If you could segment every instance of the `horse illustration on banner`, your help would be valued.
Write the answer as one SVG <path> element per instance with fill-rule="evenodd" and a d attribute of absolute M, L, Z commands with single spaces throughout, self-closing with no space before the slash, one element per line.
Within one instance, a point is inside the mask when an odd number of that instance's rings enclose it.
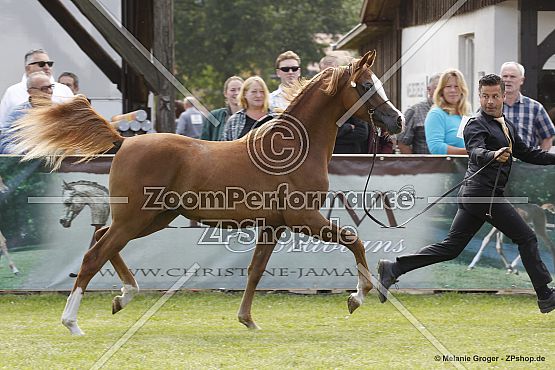
<path fill-rule="evenodd" d="M 64 228 L 70 228 L 72 222 L 81 212 L 87 205 L 90 209 L 91 221 L 91 225 L 94 228 L 89 246 L 90 249 L 95 243 L 94 235 L 96 231 L 106 225 L 110 213 L 109 194 L 107 188 L 95 182 L 82 180 L 68 183 L 64 181 L 62 185 L 62 196 L 64 208 L 64 212 L 62 217 L 59 221 Z M 77 277 L 76 273 L 69 273 L 70 277 Z"/>

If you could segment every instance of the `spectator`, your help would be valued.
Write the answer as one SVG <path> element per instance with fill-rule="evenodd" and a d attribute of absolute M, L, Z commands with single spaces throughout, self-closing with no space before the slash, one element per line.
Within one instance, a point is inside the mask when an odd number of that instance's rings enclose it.
<path fill-rule="evenodd" d="M 174 101 L 175 109 L 175 117 L 176 123 L 180 116 L 185 110 L 184 104 L 182 100 L 176 100 Z"/>
<path fill-rule="evenodd" d="M 58 102 L 63 102 L 67 97 L 71 97 L 74 95 L 67 86 L 54 82 L 52 75 L 52 67 L 54 63 L 49 57 L 46 51 L 42 49 L 35 49 L 26 53 L 24 58 L 25 68 L 25 72 L 20 82 L 9 87 L 5 92 L 0 103 L 0 128 L 4 127 L 8 115 L 15 107 L 28 101 L 29 97 L 27 90 L 27 79 L 30 74 L 35 72 L 42 71 L 51 79 L 51 82 L 54 86 L 52 97 L 53 101 Z"/>
<path fill-rule="evenodd" d="M 402 154 L 429 154 L 428 145 L 427 147 L 424 124 L 426 117 L 432 106 L 434 93 L 437 87 L 440 78 L 440 74 L 434 74 L 429 78 L 427 86 L 427 99 L 408 108 L 404 113 L 406 121 L 405 130 L 401 133 L 397 135 L 397 144 L 399 149 Z"/>
<path fill-rule="evenodd" d="M 521 94 L 520 90 L 524 80 L 525 71 L 523 66 L 516 62 L 507 62 L 502 65 L 500 73 L 506 87 L 506 97 L 504 102 L 503 111 L 504 115 L 517 127 L 518 133 L 527 145 L 533 147 L 539 147 L 547 152 L 551 149 L 553 137 L 555 134 L 555 128 L 544 107 L 539 102 Z"/>
<path fill-rule="evenodd" d="M 435 106 L 428 112 L 425 122 L 425 133 L 427 145 L 431 154 L 467 154 L 464 144 L 464 140 L 457 135 L 462 118 L 462 115 L 467 115 L 470 111 L 470 107 L 467 100 L 468 94 L 468 90 L 463 76 L 461 72 L 455 69 L 449 69 L 442 74 L 439 80 L 438 85 L 434 93 L 434 100 Z"/>
<path fill-rule="evenodd" d="M 79 93 L 79 81 L 78 77 L 74 73 L 68 72 L 63 72 L 58 78 L 58 83 L 68 86 L 74 95 L 75 95 Z"/>
<path fill-rule="evenodd" d="M 210 112 L 216 119 L 220 123 L 217 125 L 214 124 L 207 119 L 204 119 L 203 130 L 201 137 L 202 140 L 217 141 L 222 140 L 222 136 L 226 123 L 230 117 L 240 109 L 238 98 L 240 91 L 244 81 L 241 77 L 233 76 L 227 79 L 224 84 L 223 94 L 225 99 L 226 106 L 222 108 L 216 109 Z"/>
<path fill-rule="evenodd" d="M 37 101 L 51 99 L 53 90 L 53 85 L 50 78 L 46 73 L 40 71 L 29 74 L 26 79 L 27 91 L 29 96 L 27 101 L 17 106 L 9 113 L 7 118 L 5 121 L 5 126 L 0 136 L 0 154 L 14 154 L 11 141 L 9 135 L 9 130 L 16 121 L 25 115 L 29 109 L 36 105 Z"/>
<path fill-rule="evenodd" d="M 301 61 L 300 57 L 292 51 L 286 51 L 278 56 L 275 63 L 277 76 L 280 78 L 281 82 L 279 87 L 270 94 L 270 110 L 273 112 L 281 112 L 285 110 L 289 103 L 283 94 L 283 88 L 289 86 L 294 82 L 299 80 L 301 71 L 300 65 Z"/>
<path fill-rule="evenodd" d="M 176 126 L 176 133 L 182 135 L 197 139 L 201 136 L 203 124 L 203 117 L 200 111 L 196 107 L 198 103 L 197 99 L 193 97 L 186 97 L 183 102 L 185 110 L 180 116 L 177 122 Z"/>
<path fill-rule="evenodd" d="M 339 60 L 339 58 L 333 55 L 325 55 L 319 62 L 319 67 L 320 71 L 322 71 L 326 69 L 331 67 L 332 68 L 338 67 L 340 65 Z"/>
<path fill-rule="evenodd" d="M 369 131 L 368 123 L 355 117 L 351 116 L 338 130 L 333 154 L 357 154 L 366 153 L 365 149 Z M 322 58 L 319 63 L 320 72 L 328 68 L 334 68 L 339 66 L 339 60 L 336 56 L 328 55 Z"/>
<path fill-rule="evenodd" d="M 231 116 L 228 121 L 223 132 L 222 141 L 229 141 L 234 140 L 244 136 L 251 130 L 259 126 L 274 117 L 268 108 L 269 102 L 269 94 L 268 89 L 263 79 L 258 76 L 254 76 L 247 79 L 243 84 L 239 93 L 239 105 L 243 108 Z"/>

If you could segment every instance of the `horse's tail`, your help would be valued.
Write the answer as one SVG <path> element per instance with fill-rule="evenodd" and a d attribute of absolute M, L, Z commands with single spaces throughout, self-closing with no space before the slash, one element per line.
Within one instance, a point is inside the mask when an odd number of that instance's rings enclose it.
<path fill-rule="evenodd" d="M 23 160 L 27 160 L 39 158 L 45 158 L 48 165 L 55 169 L 59 168 L 63 159 L 70 155 L 81 155 L 79 162 L 86 161 L 106 152 L 115 145 L 120 145 L 124 139 L 110 124 L 93 109 L 87 99 L 81 94 L 66 102 L 61 104 L 48 105 L 41 102 L 27 112 L 27 114 L 17 121 L 14 125 L 11 136 L 15 144 L 14 152 L 24 154 Z"/>

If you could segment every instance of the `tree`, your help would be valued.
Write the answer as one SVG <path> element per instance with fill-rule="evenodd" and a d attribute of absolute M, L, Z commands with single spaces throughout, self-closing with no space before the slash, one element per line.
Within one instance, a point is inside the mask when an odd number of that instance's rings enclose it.
<path fill-rule="evenodd" d="M 304 72 L 309 63 L 317 62 L 324 54 L 324 50 L 330 45 L 318 43 L 314 36 L 319 33 L 330 34 L 335 39 L 358 23 L 358 16 L 363 0 L 299 0 L 295 1 L 271 0 L 176 0 L 174 17 L 175 29 L 176 77 L 210 108 L 223 106 L 222 85 L 226 78 L 233 75 L 245 77 L 260 75 L 266 82 L 271 90 L 275 89 L 279 83 L 275 78 L 274 62 L 277 55 L 287 50 L 293 50 L 301 56 Z"/>

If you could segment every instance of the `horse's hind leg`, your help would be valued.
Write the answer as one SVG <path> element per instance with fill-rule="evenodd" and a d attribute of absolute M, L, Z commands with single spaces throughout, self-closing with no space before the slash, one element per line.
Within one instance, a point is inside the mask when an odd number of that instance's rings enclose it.
<path fill-rule="evenodd" d="M 84 335 L 77 323 L 77 315 L 82 298 L 88 284 L 94 276 L 107 261 L 115 256 L 127 243 L 131 238 L 126 234 L 125 227 L 120 226 L 117 230 L 113 226 L 108 230 L 93 247 L 86 252 L 80 270 L 73 288 L 68 298 L 62 317 L 62 322 L 70 331 L 72 335 Z"/>
<path fill-rule="evenodd" d="M 250 264 L 248 268 L 248 281 L 242 299 L 238 314 L 238 320 L 250 329 L 260 329 L 252 319 L 251 312 L 252 303 L 256 288 L 266 267 L 277 242 L 283 231 L 284 230 L 273 230 L 269 228 L 260 231 L 256 247 Z"/>
<path fill-rule="evenodd" d="M 13 273 L 18 276 L 19 272 L 19 271 L 14 263 L 11 259 L 10 255 L 9 255 L 7 246 L 7 242 L 5 238 L 1 232 L 0 233 L 0 257 L 3 253 L 6 258 L 8 262 L 9 267 L 12 273 Z"/>
<path fill-rule="evenodd" d="M 127 266 L 119 253 L 118 253 L 109 260 L 116 271 L 119 277 L 122 282 L 122 286 L 121 291 L 123 295 L 114 297 L 112 303 L 112 313 L 115 314 L 124 308 L 132 299 L 134 295 L 139 292 L 139 287 L 134 277 L 129 270 Z"/>
<path fill-rule="evenodd" d="M 503 244 L 503 234 L 499 231 L 497 234 L 496 246 L 496 250 L 498 254 L 502 260 L 508 273 L 512 273 L 514 271 L 513 270 L 504 253 Z"/>
<path fill-rule="evenodd" d="M 139 287 L 135 279 L 119 253 L 111 257 L 110 261 L 122 282 L 122 287 L 121 289 L 122 295 L 114 297 L 112 304 L 112 313 L 115 314 L 121 310 L 132 300 L 133 296 L 139 292 Z M 166 211 L 156 216 L 150 225 L 140 232 L 136 238 L 152 234 L 164 228 L 174 219 L 179 215 L 177 212 L 171 211 Z M 97 241 L 105 234 L 109 227 L 103 227 L 95 233 L 95 238 Z"/>
<path fill-rule="evenodd" d="M 490 241 L 492 236 L 498 231 L 495 227 L 490 230 L 490 231 L 484 238 L 479 249 L 479 250 L 467 268 L 467 270 L 469 270 L 473 269 L 480 259 L 483 252 Z"/>

